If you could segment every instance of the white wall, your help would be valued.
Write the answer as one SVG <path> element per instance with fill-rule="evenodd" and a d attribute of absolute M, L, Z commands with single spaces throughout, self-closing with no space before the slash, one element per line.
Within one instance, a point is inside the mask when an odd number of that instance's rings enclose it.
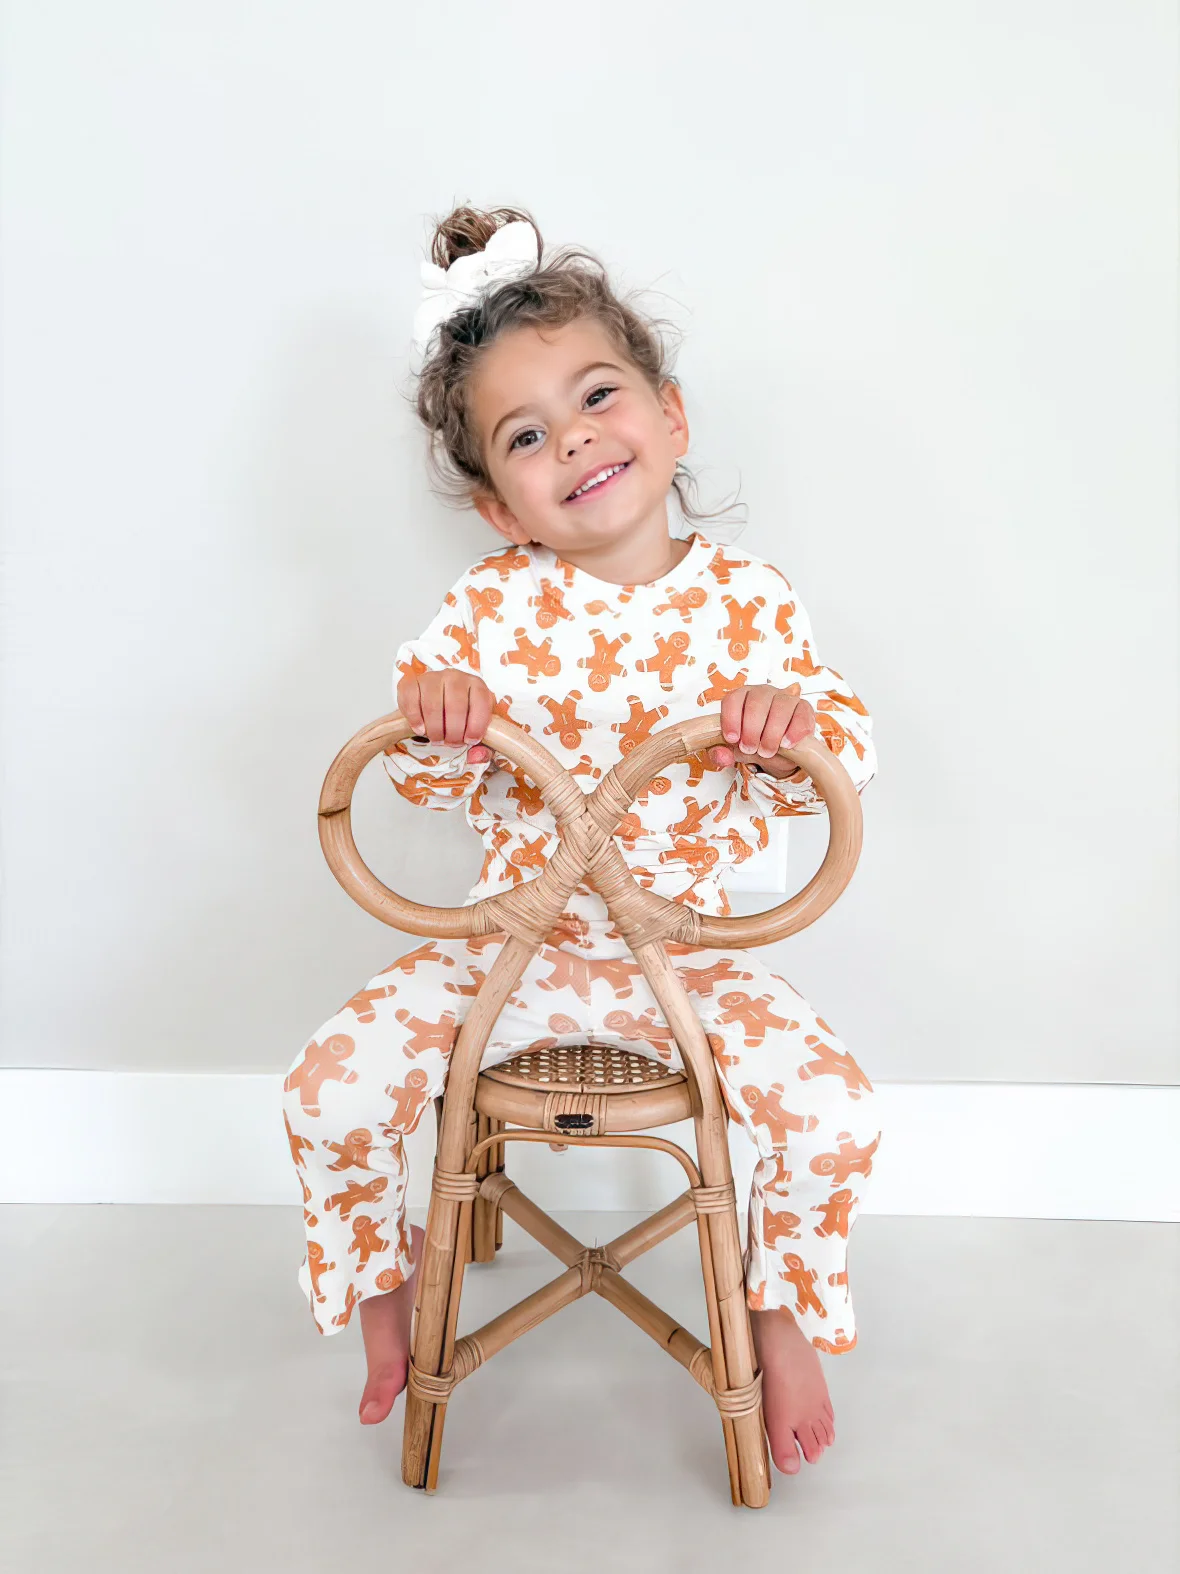
<path fill-rule="evenodd" d="M 823 658 L 851 679 L 875 716 L 882 770 L 865 794 L 866 850 L 852 887 L 819 926 L 775 949 L 774 961 L 840 1031 L 874 1080 L 1175 1081 L 1176 12 L 1161 0 L 843 3 L 678 7 L 405 6 L 214 0 L 10 0 L 4 9 L 0 222 L 3 238 L 3 708 L 0 873 L 4 1064 L 31 1067 L 276 1071 L 370 974 L 413 943 L 353 908 L 322 863 L 313 819 L 323 771 L 357 726 L 392 708 L 391 657 L 467 562 L 495 543 L 478 517 L 452 515 L 432 501 L 407 406 L 406 351 L 428 218 L 461 200 L 529 205 L 550 241 L 586 243 L 689 331 L 679 369 L 707 494 L 720 500 L 740 479 L 751 522 L 740 541 L 781 566 L 810 608 Z M 480 861 L 462 826 L 401 802 L 373 766 L 358 796 L 358 838 L 382 877 L 423 899 L 459 901 Z M 793 836 L 800 885 L 822 855 L 822 821 Z"/>

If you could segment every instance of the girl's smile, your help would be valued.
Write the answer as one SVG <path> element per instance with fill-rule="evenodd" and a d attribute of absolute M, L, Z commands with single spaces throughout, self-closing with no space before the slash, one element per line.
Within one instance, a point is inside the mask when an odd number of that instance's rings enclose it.
<path fill-rule="evenodd" d="M 628 460 L 621 465 L 614 474 L 593 485 L 588 485 L 588 489 L 563 499 L 564 504 L 575 505 L 584 503 L 614 486 L 628 470 L 632 462 Z M 596 474 L 602 474 L 600 469 Z M 606 465 L 605 469 L 612 468 Z"/>

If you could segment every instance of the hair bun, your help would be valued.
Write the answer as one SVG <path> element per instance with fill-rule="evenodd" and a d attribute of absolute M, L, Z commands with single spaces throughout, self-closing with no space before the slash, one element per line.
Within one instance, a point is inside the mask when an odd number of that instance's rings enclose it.
<path fill-rule="evenodd" d="M 537 224 L 527 212 L 507 207 L 486 211 L 460 205 L 436 225 L 430 249 L 431 262 L 446 270 L 459 257 L 476 254 L 483 251 L 491 237 L 506 224 L 516 221 L 527 222 L 537 234 L 539 256 L 544 245 Z"/>

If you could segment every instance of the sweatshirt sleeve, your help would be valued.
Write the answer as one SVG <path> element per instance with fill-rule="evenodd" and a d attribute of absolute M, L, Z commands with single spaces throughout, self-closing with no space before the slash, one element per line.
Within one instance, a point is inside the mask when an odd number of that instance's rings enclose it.
<path fill-rule="evenodd" d="M 769 664 L 767 682 L 796 693 L 809 702 L 817 714 L 816 729 L 823 742 L 847 770 L 859 795 L 876 774 L 876 751 L 871 737 L 872 721 L 863 703 L 840 673 L 820 662 L 809 617 L 793 587 L 774 569 L 774 593 L 767 598 Z M 825 812 L 825 802 L 805 775 L 782 780 L 753 766 L 742 766 L 750 799 L 774 817 Z"/>
<path fill-rule="evenodd" d="M 450 810 L 468 802 L 493 763 L 495 756 L 476 764 L 466 762 L 467 743 L 452 745 L 408 738 L 384 750 L 384 767 L 398 793 L 413 803 L 434 810 Z M 402 643 L 395 656 L 392 680 L 395 702 L 397 687 L 403 677 L 415 673 L 453 669 L 481 677 L 477 633 L 464 578 L 446 595 L 437 613 L 420 637 Z"/>

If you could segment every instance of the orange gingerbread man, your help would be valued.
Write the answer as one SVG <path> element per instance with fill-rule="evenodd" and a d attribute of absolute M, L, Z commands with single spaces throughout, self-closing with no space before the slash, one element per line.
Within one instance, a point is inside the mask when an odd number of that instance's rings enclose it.
<path fill-rule="evenodd" d="M 306 1046 L 303 1058 L 284 1080 L 284 1091 L 298 1091 L 304 1112 L 310 1116 L 317 1117 L 321 1114 L 320 1093 L 323 1082 L 330 1081 L 352 1084 L 358 1080 L 356 1072 L 344 1067 L 342 1062 L 355 1051 L 355 1040 L 346 1034 L 333 1034 L 326 1039 L 322 1045 L 313 1041 Z"/>
<path fill-rule="evenodd" d="M 785 1268 L 778 1270 L 778 1276 L 793 1286 L 796 1292 L 796 1310 L 801 1316 L 811 1309 L 821 1318 L 826 1318 L 828 1314 L 815 1292 L 815 1287 L 818 1277 L 816 1270 L 806 1268 L 801 1257 L 796 1253 L 786 1253 L 785 1258 Z"/>
<path fill-rule="evenodd" d="M 621 734 L 619 745 L 620 752 L 624 754 L 631 752 L 650 735 L 656 724 L 668 715 L 668 706 L 660 705 L 646 710 L 638 697 L 632 695 L 627 697 L 630 712 L 627 721 L 611 723 L 611 730 Z"/>
<path fill-rule="evenodd" d="M 552 628 L 562 619 L 572 621 L 574 614 L 564 605 L 563 590 L 551 582 L 546 576 L 541 579 L 542 589 L 540 594 L 529 598 L 527 604 L 534 612 L 536 622 L 539 628 Z"/>
<path fill-rule="evenodd" d="M 551 635 L 539 643 L 531 642 L 524 627 L 514 630 L 516 645 L 513 651 L 504 652 L 501 656 L 501 664 L 508 666 L 519 665 L 524 667 L 529 682 L 535 682 L 539 677 L 555 677 L 561 670 L 560 658 L 553 653 Z"/>
<path fill-rule="evenodd" d="M 776 1015 L 771 1008 L 774 1001 L 770 995 L 753 998 L 745 991 L 733 991 L 719 997 L 718 1003 L 722 1009 L 715 1020 L 719 1026 L 740 1022 L 745 1030 L 745 1043 L 747 1047 L 756 1047 L 764 1041 L 768 1030 L 796 1030 L 800 1024 L 796 1021 Z"/>
<path fill-rule="evenodd" d="M 342 1145 L 324 1138 L 322 1146 L 329 1151 L 337 1154 L 337 1160 L 327 1167 L 334 1171 L 341 1171 L 353 1167 L 364 1169 L 369 1169 L 369 1156 L 372 1146 L 372 1133 L 366 1128 L 356 1128 L 347 1134 Z"/>
<path fill-rule="evenodd" d="M 690 644 L 690 636 L 685 630 L 674 632 L 666 637 L 656 634 L 654 638 L 655 649 L 650 657 L 636 661 L 636 670 L 658 673 L 661 689 L 671 692 L 675 687 L 674 676 L 677 667 L 691 665 L 694 659 L 687 654 Z"/>
<path fill-rule="evenodd" d="M 349 1180 L 344 1191 L 335 1193 L 326 1198 L 324 1205 L 326 1210 L 338 1209 L 343 1220 L 347 1221 L 353 1209 L 361 1203 L 377 1203 L 388 1184 L 388 1177 L 384 1175 L 375 1175 L 368 1181 L 362 1184 Z"/>
<path fill-rule="evenodd" d="M 740 1091 L 743 1100 L 750 1110 L 753 1124 L 766 1126 L 770 1133 L 772 1145 L 782 1147 L 786 1145 L 788 1132 L 804 1133 L 814 1130 L 818 1124 L 818 1117 L 814 1115 L 804 1117 L 786 1109 L 781 1101 L 785 1089 L 782 1083 L 774 1083 L 766 1092 L 755 1085 L 744 1085 Z"/>
<path fill-rule="evenodd" d="M 552 723 L 543 729 L 546 735 L 556 735 L 562 747 L 571 750 L 580 749 L 582 742 L 582 735 L 591 725 L 591 721 L 578 715 L 577 704 L 583 697 L 581 691 L 573 690 L 561 701 L 543 696 L 539 702 L 550 712 Z"/>
<path fill-rule="evenodd" d="M 834 1050 L 815 1035 L 805 1035 L 805 1043 L 813 1049 L 815 1058 L 799 1066 L 798 1073 L 800 1079 L 806 1080 L 823 1075 L 835 1075 L 840 1077 L 849 1091 L 849 1098 L 859 1098 L 862 1090 L 873 1092 L 871 1085 L 853 1058 L 847 1054 L 836 1054 Z"/>
<path fill-rule="evenodd" d="M 626 669 L 617 659 L 620 648 L 630 640 L 630 634 L 624 631 L 611 642 L 601 630 L 591 630 L 592 650 L 588 656 L 579 657 L 577 663 L 578 667 L 589 671 L 588 686 L 593 692 L 602 692 L 609 688 L 610 678 L 625 675 Z"/>
<path fill-rule="evenodd" d="M 692 612 L 705 606 L 708 597 L 704 589 L 695 585 L 684 591 L 671 591 L 667 602 L 657 606 L 653 610 L 657 615 L 670 611 L 678 612 L 684 623 L 690 623 Z"/>
<path fill-rule="evenodd" d="M 318 1242 L 310 1239 L 307 1245 L 307 1260 L 313 1295 L 318 1302 L 326 1301 L 326 1295 L 320 1288 L 320 1280 L 323 1274 L 336 1268 L 335 1261 L 325 1262 L 323 1246 Z"/>
<path fill-rule="evenodd" d="M 849 1188 L 843 1187 L 833 1192 L 827 1202 L 816 1205 L 812 1211 L 821 1214 L 821 1222 L 815 1226 L 815 1234 L 821 1237 L 837 1235 L 847 1239 L 850 1227 L 850 1211 L 857 1200 Z"/>
<path fill-rule="evenodd" d="M 348 1325 L 354 1307 L 361 1298 L 354 1284 L 350 1282 L 346 1285 L 344 1306 L 342 1311 L 332 1318 L 332 1325 L 343 1328 Z"/>
<path fill-rule="evenodd" d="M 392 1127 L 400 1137 L 402 1131 L 414 1130 L 423 1107 L 427 1100 L 428 1077 L 424 1068 L 416 1067 L 407 1072 L 403 1086 L 392 1084 L 386 1086 L 385 1093 L 395 1102 L 387 1130 Z"/>
<path fill-rule="evenodd" d="M 722 673 L 715 663 L 709 663 L 707 672 L 711 684 L 699 695 L 697 703 L 704 708 L 711 708 L 721 702 L 726 694 L 746 685 L 747 669 L 742 669 L 736 674 L 732 676 Z"/>
<path fill-rule="evenodd" d="M 868 1176 L 871 1172 L 873 1155 L 879 1143 L 879 1136 L 865 1147 L 858 1147 L 849 1132 L 840 1132 L 837 1137 L 840 1152 L 820 1154 L 811 1160 L 810 1168 L 817 1174 L 834 1176 L 834 1185 L 843 1185 L 854 1172 Z"/>
<path fill-rule="evenodd" d="M 419 963 L 436 963 L 453 968 L 455 962 L 453 957 L 440 951 L 436 941 L 430 940 L 396 960 L 381 972 L 381 976 L 398 971 L 408 976 L 415 973 Z"/>
<path fill-rule="evenodd" d="M 354 1252 L 358 1253 L 358 1267 L 362 1268 L 366 1267 L 371 1256 L 386 1249 L 390 1243 L 380 1236 L 377 1224 L 368 1214 L 361 1214 L 352 1219 L 353 1239 L 348 1248 L 350 1254 Z"/>
<path fill-rule="evenodd" d="M 439 1021 L 431 1022 L 414 1016 L 402 1007 L 395 1013 L 398 1020 L 412 1030 L 402 1051 L 409 1059 L 431 1050 L 436 1050 L 445 1057 L 450 1053 L 456 1033 L 457 1020 L 453 1012 L 444 1011 Z"/>
<path fill-rule="evenodd" d="M 762 641 L 763 636 L 755 622 L 758 611 L 766 604 L 762 596 L 755 596 L 749 603 L 743 604 L 730 596 L 724 596 L 721 601 L 729 613 L 729 622 L 722 632 L 722 638 L 728 642 L 730 657 L 736 661 L 748 658 L 752 644 Z"/>
<path fill-rule="evenodd" d="M 305 1167 L 303 1152 L 313 1150 L 314 1144 L 308 1139 L 294 1132 L 285 1110 L 283 1116 L 292 1160 L 297 1167 Z"/>

